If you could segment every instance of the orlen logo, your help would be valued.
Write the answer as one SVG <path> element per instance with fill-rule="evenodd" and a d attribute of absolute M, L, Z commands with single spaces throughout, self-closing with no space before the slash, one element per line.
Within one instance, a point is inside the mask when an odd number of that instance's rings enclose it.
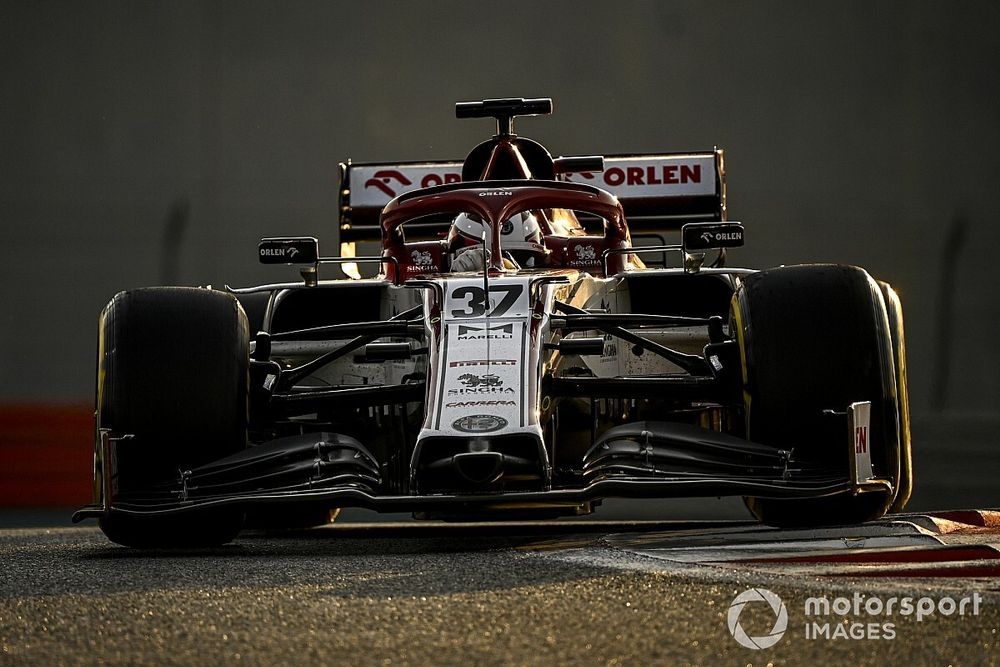
<path fill-rule="evenodd" d="M 480 192 L 477 196 L 481 197 L 507 196 L 508 197 L 513 195 L 513 191 L 502 190 L 496 191 L 488 191 Z"/>
<path fill-rule="evenodd" d="M 724 241 L 742 241 L 742 232 L 703 232 L 700 237 L 705 243 L 708 243 Z"/>
<path fill-rule="evenodd" d="M 605 183 L 612 186 L 625 185 L 653 185 L 697 183 L 701 183 L 701 165 L 683 165 L 661 165 L 658 170 L 657 166 L 651 165 L 644 167 L 628 167 L 624 169 L 614 166 L 603 173 Z"/>
<path fill-rule="evenodd" d="M 388 196 L 393 197 L 397 194 L 395 190 L 388 185 L 393 181 L 395 181 L 404 186 L 408 186 L 412 185 L 412 181 L 399 170 L 380 170 L 375 172 L 372 178 L 368 179 L 365 184 L 365 188 L 374 187 L 380 190 Z"/>
<path fill-rule="evenodd" d="M 280 257 L 292 260 L 299 254 L 299 250 L 293 246 L 282 246 L 284 247 L 272 248 L 260 248 L 260 255 L 263 257 Z"/>
<path fill-rule="evenodd" d="M 603 182 L 607 185 L 612 187 L 625 185 L 630 186 L 668 185 L 696 183 L 702 183 L 702 175 L 701 164 L 666 164 L 662 165 L 632 166 L 628 167 L 611 167 L 601 174 Z M 594 174 L 590 172 L 577 172 L 574 174 L 589 180 L 594 178 Z"/>
<path fill-rule="evenodd" d="M 389 197 L 394 197 L 404 191 L 412 189 L 413 181 L 401 171 L 393 169 L 383 169 L 375 172 L 372 177 L 365 182 L 365 189 L 376 188 Z M 420 180 L 419 188 L 425 188 L 445 184 L 461 182 L 461 176 L 457 173 L 428 173 Z"/>

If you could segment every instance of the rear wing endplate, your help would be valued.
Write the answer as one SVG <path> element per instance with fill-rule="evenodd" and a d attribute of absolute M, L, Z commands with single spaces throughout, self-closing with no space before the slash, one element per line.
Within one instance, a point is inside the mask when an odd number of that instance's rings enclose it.
<path fill-rule="evenodd" d="M 688 221 L 726 221 L 726 193 L 723 150 L 691 153 L 604 156 L 604 171 L 559 173 L 560 180 L 589 184 L 606 190 L 617 196 L 623 207 L 632 233 L 654 233 L 677 230 Z M 383 207 L 396 196 L 421 188 L 460 182 L 463 163 L 458 161 L 433 162 L 361 163 L 341 163 L 340 168 L 340 243 L 381 240 L 379 216 Z"/>

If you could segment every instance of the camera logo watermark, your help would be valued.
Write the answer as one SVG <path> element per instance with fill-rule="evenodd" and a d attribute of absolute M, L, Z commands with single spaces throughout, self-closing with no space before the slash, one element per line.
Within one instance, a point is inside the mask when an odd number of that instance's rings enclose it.
<path fill-rule="evenodd" d="M 756 650 L 769 648 L 775 645 L 785 634 L 788 624 L 788 616 L 786 608 L 780 597 L 769 590 L 762 588 L 753 588 L 740 593 L 733 601 L 728 609 L 727 622 L 729 632 L 738 643 L 747 648 Z M 764 602 L 769 606 L 775 617 L 774 623 L 768 634 L 761 636 L 749 636 L 740 623 L 740 617 L 747 605 L 752 602 Z"/>
<path fill-rule="evenodd" d="M 810 640 L 891 640 L 897 637 L 896 617 L 914 617 L 918 623 L 930 617 L 978 616 L 983 597 L 977 592 L 960 598 L 946 597 L 883 597 L 855 592 L 852 597 L 808 597 L 803 607 L 804 625 L 804 638 Z M 728 630 L 735 640 L 744 647 L 756 650 L 773 647 L 785 635 L 789 620 L 785 605 L 779 596 L 765 588 L 751 588 L 736 596 L 729 607 L 727 618 Z M 750 636 L 740 623 L 741 615 L 751 602 L 765 602 L 775 617 L 773 626 L 767 634 L 760 636 Z M 764 605 L 753 605 L 753 609 L 764 610 Z"/>

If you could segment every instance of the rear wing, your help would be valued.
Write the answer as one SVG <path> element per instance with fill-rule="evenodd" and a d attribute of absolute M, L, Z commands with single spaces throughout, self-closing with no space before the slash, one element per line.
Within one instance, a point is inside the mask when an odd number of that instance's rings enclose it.
<path fill-rule="evenodd" d="M 623 206 L 632 233 L 647 234 L 679 230 L 684 223 L 695 221 L 724 221 L 727 217 L 723 150 L 717 150 L 692 153 L 605 156 L 603 172 L 568 172 L 557 175 L 559 179 L 597 186 L 614 194 Z M 340 168 L 340 242 L 345 243 L 382 240 L 379 219 L 382 208 L 394 197 L 417 189 L 461 181 L 463 163 L 459 161 L 368 163 L 341 163 Z"/>

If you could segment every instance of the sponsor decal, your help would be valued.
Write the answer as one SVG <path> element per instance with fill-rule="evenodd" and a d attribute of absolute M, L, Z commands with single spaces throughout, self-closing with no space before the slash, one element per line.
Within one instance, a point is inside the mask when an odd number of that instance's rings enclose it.
<path fill-rule="evenodd" d="M 741 241 L 743 240 L 742 232 L 703 232 L 700 238 L 706 243 Z"/>
<path fill-rule="evenodd" d="M 618 348 L 612 335 L 607 334 L 603 337 L 604 343 L 601 356 L 601 360 L 616 358 L 618 353 Z"/>
<path fill-rule="evenodd" d="M 483 394 L 514 394 L 514 389 L 510 387 L 505 387 L 503 381 L 497 375 L 490 373 L 479 375 L 467 373 L 458 377 L 458 381 L 464 386 L 460 389 L 449 389 L 448 394 L 452 396 L 458 395 Z"/>
<path fill-rule="evenodd" d="M 365 189 L 374 188 L 381 191 L 390 197 L 395 197 L 397 193 L 395 188 L 402 186 L 412 186 L 412 181 L 400 171 L 392 169 L 385 169 L 374 172 L 373 177 L 367 180 L 365 184 Z"/>
<path fill-rule="evenodd" d="M 514 406 L 517 404 L 513 401 L 497 400 L 481 400 L 477 401 L 468 401 L 452 402 L 446 403 L 446 407 L 451 408 L 460 408 L 484 406 Z"/>
<path fill-rule="evenodd" d="M 744 231 L 741 223 L 690 223 L 682 227 L 683 247 L 687 250 L 702 250 L 742 246 L 744 242 Z"/>
<path fill-rule="evenodd" d="M 630 166 L 625 168 L 613 167 L 603 172 L 603 181 L 610 186 L 626 185 L 631 186 L 684 184 L 693 183 L 702 183 L 702 172 L 700 164 L 664 164 L 662 165 Z"/>
<path fill-rule="evenodd" d="M 284 247 L 266 247 L 260 249 L 260 255 L 263 257 L 274 257 L 293 259 L 299 254 L 299 249 L 292 246 L 288 246 Z"/>
<path fill-rule="evenodd" d="M 405 266 L 407 273 L 418 273 L 430 270 L 435 270 L 438 268 L 430 251 L 425 251 L 413 250 L 410 255 L 412 263 Z"/>
<path fill-rule="evenodd" d="M 479 366 L 488 366 L 492 365 L 501 366 L 513 366 L 517 364 L 517 360 L 503 359 L 498 359 L 496 360 L 471 360 L 455 361 L 449 362 L 449 367 L 456 368 L 456 367 Z"/>
<path fill-rule="evenodd" d="M 716 187 L 716 168 L 714 155 L 695 155 L 605 157 L 605 169 L 602 173 L 590 172 L 577 172 L 567 175 L 568 180 L 580 182 L 592 181 L 620 197 L 664 197 L 714 195 Z"/>
<path fill-rule="evenodd" d="M 458 381 L 467 387 L 490 386 L 503 386 L 503 381 L 497 375 L 491 374 L 477 375 L 469 373 L 459 376 Z"/>
<path fill-rule="evenodd" d="M 415 250 L 411 252 L 411 258 L 413 263 L 422 266 L 433 265 L 434 263 L 432 255 L 429 251 L 423 251 Z"/>
<path fill-rule="evenodd" d="M 482 197 L 507 196 L 508 197 L 513 195 L 513 191 L 503 190 L 498 190 L 494 191 L 484 191 L 479 193 L 477 196 Z"/>
<path fill-rule="evenodd" d="M 856 453 L 861 454 L 868 452 L 868 445 L 869 427 L 866 425 L 856 427 L 855 432 L 855 449 Z"/>
<path fill-rule="evenodd" d="M 623 186 L 644 186 L 698 184 L 702 183 L 702 164 L 650 164 L 641 166 L 615 167 L 608 168 L 601 174 L 604 185 L 612 187 Z M 575 172 L 572 176 L 579 176 L 585 179 L 593 180 L 595 175 L 591 172 Z"/>
<path fill-rule="evenodd" d="M 597 249 L 591 245 L 576 244 L 572 249 L 574 256 L 567 263 L 568 266 L 593 266 L 598 264 L 597 253 Z"/>
<path fill-rule="evenodd" d="M 351 189 L 357 193 L 352 195 L 355 205 L 366 206 L 382 205 L 395 196 L 416 189 L 461 182 L 460 164 L 456 164 L 450 171 L 448 165 L 430 165 L 400 166 L 396 168 L 376 168 L 361 166 L 351 167 Z"/>
<path fill-rule="evenodd" d="M 467 325 L 458 325 L 458 340 L 482 340 L 513 339 L 513 324 L 507 324 L 498 326 L 486 327 L 479 327 Z"/>
<path fill-rule="evenodd" d="M 461 181 L 461 177 L 459 173 L 434 173 L 432 172 L 425 175 L 420 182 L 420 187 L 423 188 L 431 187 L 446 184 L 457 183 Z"/>
<path fill-rule="evenodd" d="M 856 483 L 871 479 L 874 475 L 872 467 L 870 448 L 870 418 L 871 406 L 870 402 L 853 403 L 848 407 L 849 425 L 853 432 L 853 443 L 854 457 L 852 472 Z"/>
<path fill-rule="evenodd" d="M 452 423 L 452 427 L 457 431 L 469 433 L 485 433 L 499 430 L 505 428 L 508 424 L 507 420 L 501 417 L 492 415 L 470 415 L 459 418 Z"/>
<path fill-rule="evenodd" d="M 283 238 L 262 239 L 258 246 L 259 254 L 259 262 L 267 264 L 292 263 L 306 264 L 316 262 L 318 254 L 318 244 L 314 238 Z"/>

